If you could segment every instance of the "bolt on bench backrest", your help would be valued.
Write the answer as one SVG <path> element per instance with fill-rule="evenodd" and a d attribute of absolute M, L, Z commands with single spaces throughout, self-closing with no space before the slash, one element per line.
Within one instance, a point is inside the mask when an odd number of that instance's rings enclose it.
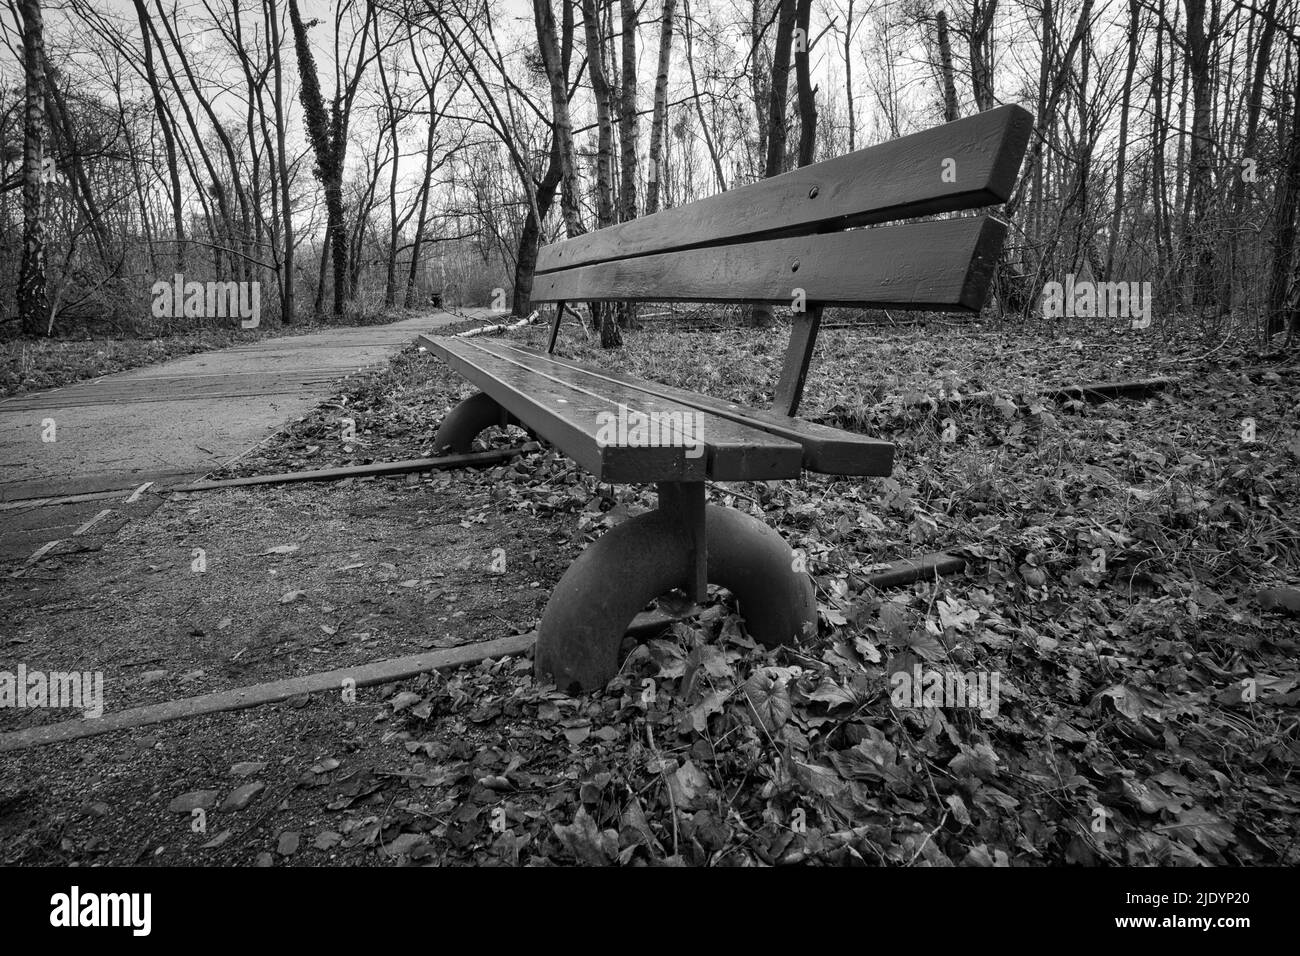
<path fill-rule="evenodd" d="M 843 231 L 855 227 L 1003 203 L 1008 199 L 1032 128 L 1032 116 L 1020 107 L 1007 106 L 802 168 L 685 205 L 546 246 L 539 253 L 532 299 L 542 302 L 598 300 L 716 301 L 975 311 L 982 307 L 1007 227 L 991 217 L 970 217 Z"/>

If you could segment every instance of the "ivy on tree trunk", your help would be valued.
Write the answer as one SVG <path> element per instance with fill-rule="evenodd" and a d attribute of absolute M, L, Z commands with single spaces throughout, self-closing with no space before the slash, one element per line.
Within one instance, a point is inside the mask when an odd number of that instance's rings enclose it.
<path fill-rule="evenodd" d="M 348 240 L 342 194 L 342 167 L 343 145 L 339 140 L 338 129 L 331 129 L 331 122 L 325 107 L 318 79 L 317 70 L 296 0 L 290 0 L 289 9 L 300 76 L 300 100 L 304 109 L 306 124 L 316 161 L 313 172 L 322 184 L 326 203 L 328 240 L 331 248 L 334 285 L 332 314 L 338 318 L 344 314 L 348 288 Z"/>
<path fill-rule="evenodd" d="M 18 293 L 20 327 L 26 334 L 39 335 L 49 330 L 46 324 L 49 309 L 46 286 L 44 227 L 42 219 L 44 94 L 43 23 L 39 0 L 21 0 L 25 84 L 24 153 L 22 196 L 23 218 L 23 244 Z"/>

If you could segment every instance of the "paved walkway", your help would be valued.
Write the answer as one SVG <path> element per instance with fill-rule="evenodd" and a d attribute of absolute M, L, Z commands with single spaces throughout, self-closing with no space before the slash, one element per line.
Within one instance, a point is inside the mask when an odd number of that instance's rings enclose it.
<path fill-rule="evenodd" d="M 385 360 L 420 334 L 457 321 L 463 317 L 439 311 L 383 326 L 334 329 L 307 335 L 282 337 L 191 356 L 58 389 L 0 400 L 0 558 L 30 552 L 48 541 L 72 534 L 88 520 L 144 483 L 173 484 L 207 474 L 236 457 L 331 394 L 333 383 L 344 375 Z M 97 500 L 39 508 L 36 499 L 91 495 Z M 44 422 L 53 419 L 56 441 L 42 442 Z M 12 506 L 26 500 L 34 507 Z"/>

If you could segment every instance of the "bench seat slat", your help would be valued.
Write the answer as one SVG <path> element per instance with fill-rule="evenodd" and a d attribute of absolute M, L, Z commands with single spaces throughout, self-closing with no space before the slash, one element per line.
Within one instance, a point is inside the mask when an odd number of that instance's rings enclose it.
<path fill-rule="evenodd" d="M 537 364 L 538 368 L 557 365 L 569 367 L 610 383 L 625 386 L 755 428 L 800 444 L 803 449 L 803 466 L 811 471 L 830 474 L 864 476 L 890 476 L 896 447 L 892 443 L 844 430 L 741 405 L 604 369 L 594 369 L 569 359 L 546 354 L 504 339 L 482 340 L 481 346 L 503 355 L 511 355 Z"/>
<path fill-rule="evenodd" d="M 989 281 L 1005 234 L 1005 224 L 988 217 L 972 217 L 857 230 L 851 232 L 732 244 L 700 251 L 675 252 L 602 263 L 536 276 L 532 297 L 535 301 L 622 300 L 792 303 L 798 289 L 803 289 L 806 302 L 875 308 L 978 311 L 986 300 Z"/>
<path fill-rule="evenodd" d="M 811 234 L 1003 203 L 1009 198 L 1033 125 L 1033 116 L 1018 106 L 1008 105 L 788 172 L 687 204 L 545 246 L 539 253 L 537 274 L 617 259 L 766 238 Z"/>
<path fill-rule="evenodd" d="M 581 369 L 560 365 L 531 367 L 529 363 L 472 339 L 421 336 L 417 340 L 465 378 L 599 479 L 612 482 L 701 481 L 707 477 L 719 480 L 767 480 L 796 477 L 801 473 L 803 453 L 798 443 L 662 397 L 650 396 L 643 390 L 597 377 Z M 601 412 L 616 412 L 620 402 L 636 412 L 693 413 L 705 448 L 702 457 L 690 458 L 686 446 L 632 447 L 597 443 Z"/>

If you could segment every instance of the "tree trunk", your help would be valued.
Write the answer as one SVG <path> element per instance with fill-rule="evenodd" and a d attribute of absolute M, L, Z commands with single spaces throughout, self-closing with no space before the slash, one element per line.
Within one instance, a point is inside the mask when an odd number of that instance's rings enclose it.
<path fill-rule="evenodd" d="M 1119 137 L 1116 170 L 1114 201 L 1104 274 L 1108 281 L 1114 281 L 1114 260 L 1122 219 L 1127 147 L 1132 88 L 1137 59 L 1138 36 L 1140 29 L 1140 0 L 1129 0 L 1129 32 L 1125 78 L 1121 97 Z"/>
<path fill-rule="evenodd" d="M 292 218 L 291 180 L 288 165 L 286 143 L 286 119 L 284 106 L 282 44 L 279 15 L 273 0 L 265 0 L 264 13 L 269 26 L 270 43 L 273 49 L 272 62 L 274 81 L 274 110 L 276 129 L 277 174 L 280 182 L 279 194 L 282 205 L 283 237 L 284 248 L 283 261 L 285 276 L 282 287 L 281 322 L 287 325 L 296 321 L 295 266 L 295 235 Z"/>
<path fill-rule="evenodd" d="M 649 216 L 659 210 L 663 160 L 663 131 L 666 120 L 667 106 L 667 88 L 669 75 L 673 29 L 673 17 L 676 0 L 664 0 L 662 14 L 658 62 L 654 92 L 653 114 L 649 144 L 649 169 L 646 192 L 645 213 Z"/>
<path fill-rule="evenodd" d="M 796 0 L 796 34 L 800 39 L 795 48 L 795 64 L 797 87 L 797 97 L 800 119 L 800 136 L 797 163 L 800 167 L 812 164 L 815 155 L 816 119 L 815 90 L 811 83 L 809 67 L 811 39 L 809 32 L 811 0 Z"/>
<path fill-rule="evenodd" d="M 1152 95 L 1153 107 L 1151 127 L 1152 151 L 1152 200 L 1158 279 L 1162 286 L 1168 281 L 1169 263 L 1168 183 L 1165 173 L 1165 159 L 1167 127 L 1165 122 L 1163 73 L 1165 68 L 1163 61 L 1163 30 L 1162 25 L 1164 0 L 1158 0 L 1161 20 L 1157 20 L 1154 65 L 1152 72 Z"/>
<path fill-rule="evenodd" d="M 856 116 L 853 90 L 852 55 L 852 45 L 854 14 L 854 0 L 848 0 L 846 18 L 843 55 L 845 71 L 845 90 L 848 119 L 848 148 L 850 152 L 856 150 Z"/>
<path fill-rule="evenodd" d="M 288 0 L 300 76 L 300 99 L 304 108 L 306 124 L 317 164 L 314 172 L 322 184 L 327 208 L 327 227 L 332 255 L 334 285 L 332 315 L 340 318 L 344 315 L 348 289 L 348 239 L 342 194 L 341 144 L 331 135 L 331 125 L 338 127 L 337 119 L 332 125 L 325 108 L 318 80 L 316 66 L 298 8 L 297 0 Z"/>
<path fill-rule="evenodd" d="M 538 216 L 545 218 L 552 205 L 562 177 L 562 164 L 558 140 L 553 135 L 550 160 L 546 171 L 536 190 L 537 213 L 530 207 L 521 230 L 516 257 L 512 303 L 512 314 L 521 318 L 531 313 L 531 294 L 539 248 L 541 228 Z"/>
<path fill-rule="evenodd" d="M 1187 17 L 1187 59 L 1191 82 L 1193 109 L 1190 156 L 1191 178 L 1189 185 L 1190 216 L 1185 237 L 1193 271 L 1193 304 L 1199 308 L 1209 304 L 1214 288 L 1215 260 L 1213 238 L 1210 233 L 1211 175 L 1214 147 L 1211 113 L 1212 93 L 1210 68 L 1210 42 L 1205 23 L 1205 0 L 1184 0 Z"/>
<path fill-rule="evenodd" d="M 409 309 L 414 307 L 418 272 L 428 213 L 429 189 L 432 177 L 435 139 L 434 108 L 434 92 L 432 86 L 428 89 L 430 118 L 426 134 L 424 169 L 420 187 L 420 197 L 413 240 L 404 301 L 404 306 Z"/>
<path fill-rule="evenodd" d="M 164 101 L 154 63 L 147 11 L 142 0 L 133 0 L 142 36 L 143 64 L 146 82 L 149 86 L 167 157 L 169 182 L 171 193 L 175 247 L 175 269 L 178 274 L 183 274 L 186 268 L 185 221 L 179 169 L 178 150 L 169 112 Z"/>
<path fill-rule="evenodd" d="M 1286 163 L 1275 193 L 1275 226 L 1274 253 L 1270 278 L 1265 333 L 1268 339 L 1286 329 L 1287 306 L 1289 298 L 1297 229 L 1296 223 L 1297 205 L 1300 200 L 1300 67 L 1294 75 L 1295 88 L 1293 92 L 1289 144 L 1286 154 Z M 1291 324 L 1293 335 L 1297 316 L 1293 313 Z"/>
<path fill-rule="evenodd" d="M 604 49 L 596 0 L 582 0 L 589 75 L 597 110 L 598 146 L 596 169 L 597 229 L 614 223 L 615 219 L 612 194 L 613 186 L 612 166 L 613 136 L 611 112 L 611 92 L 604 70 Z"/>
<path fill-rule="evenodd" d="M 1257 150 L 1259 120 L 1262 108 L 1263 96 L 1273 42 L 1276 32 L 1276 20 L 1275 15 L 1277 0 L 1269 0 L 1261 29 L 1255 69 L 1248 95 L 1246 130 L 1240 154 L 1243 160 L 1258 161 Z M 1232 217 L 1226 264 L 1222 271 L 1221 305 L 1230 310 L 1234 297 L 1234 289 L 1237 278 L 1237 230 L 1244 226 L 1245 184 L 1244 169 L 1239 164 L 1232 172 Z"/>
<path fill-rule="evenodd" d="M 637 115 L 636 40 L 637 23 L 636 0 L 620 0 L 621 45 L 622 49 L 621 80 L 619 95 L 620 185 L 619 196 L 619 220 L 625 222 L 637 218 L 637 156 L 639 133 L 639 123 Z M 625 329 L 636 324 L 636 304 L 631 302 L 619 302 L 616 309 L 618 324 Z"/>
<path fill-rule="evenodd" d="M 1177 124 L 1178 136 L 1177 157 L 1174 166 L 1174 209 L 1178 211 L 1179 219 L 1178 245 L 1180 249 L 1184 247 L 1189 229 L 1190 203 L 1190 192 L 1185 187 L 1187 183 L 1182 171 L 1186 168 L 1187 134 L 1187 108 L 1190 74 L 1187 56 L 1182 56 L 1182 85 Z M 1170 88 L 1170 106 L 1166 116 L 1173 116 L 1173 85 L 1171 81 Z M 1185 266 L 1180 262 L 1174 263 L 1176 271 L 1181 272 Z M 1173 51 L 1171 50 L 1170 63 L 1173 64 Z M 1174 36 L 1170 30 L 1171 42 Z"/>
<path fill-rule="evenodd" d="M 1054 71 L 1053 54 L 1055 47 L 1054 13 L 1051 0 L 1043 0 L 1041 19 L 1042 32 L 1040 37 L 1041 49 L 1037 103 L 1037 124 L 1040 137 L 1048 135 L 1049 126 L 1046 117 L 1050 80 Z M 1045 217 L 1045 176 L 1044 163 L 1031 161 L 1033 190 L 1035 202 L 1029 214 L 1033 217 L 1033 231 L 1034 245 L 1038 259 L 1037 268 L 1041 273 L 1042 263 L 1041 250 Z"/>
<path fill-rule="evenodd" d="M 21 329 L 25 334 L 36 335 L 48 333 L 47 319 L 49 308 L 46 285 L 43 210 L 43 183 L 44 70 L 43 21 L 39 0 L 21 0 L 22 32 L 25 84 L 24 142 L 22 199 L 23 215 L 23 245 L 18 292 L 18 311 Z"/>
<path fill-rule="evenodd" d="M 796 0 L 780 0 L 769 92 L 767 134 L 767 148 L 764 176 L 771 177 L 784 171 L 787 136 L 786 126 L 788 82 L 790 66 L 791 45 L 796 13 Z"/>
<path fill-rule="evenodd" d="M 940 55 L 940 62 L 945 122 L 953 122 L 959 118 L 953 59 L 946 12 L 941 9 L 936 12 L 936 25 Z M 1046 50 L 1043 55 L 1046 59 Z"/>
<path fill-rule="evenodd" d="M 620 0 L 622 40 L 622 55 L 619 124 L 621 178 L 620 176 L 619 221 L 628 221 L 637 217 L 637 155 L 639 132 L 637 110 L 636 47 L 637 17 L 635 0 Z"/>
<path fill-rule="evenodd" d="M 981 112 L 992 109 L 997 105 L 994 93 L 992 62 L 992 29 L 998 0 L 973 0 L 969 44 L 969 51 L 973 92 L 977 110 Z"/>
<path fill-rule="evenodd" d="M 377 70 L 386 108 L 392 154 L 388 188 L 389 240 L 385 264 L 385 280 L 384 305 L 389 308 L 395 307 L 397 294 L 396 278 L 400 236 L 398 202 L 398 184 L 401 152 L 399 134 L 400 102 L 394 102 L 394 93 L 388 81 L 382 54 L 377 58 Z M 380 48 L 379 26 L 376 20 L 376 49 Z M 430 126 L 434 121 L 430 115 Z"/>
<path fill-rule="evenodd" d="M 785 171 L 787 135 L 787 103 L 792 39 L 794 34 L 798 0 L 779 0 L 776 35 L 769 86 L 766 159 L 764 169 L 765 178 L 777 175 Z M 772 323 L 773 313 L 771 307 L 765 304 L 757 304 L 746 310 L 744 314 L 747 324 L 753 327 L 764 327 Z"/>
<path fill-rule="evenodd" d="M 598 142 L 596 188 L 597 192 L 597 228 L 602 228 L 615 222 L 612 192 L 612 140 L 611 93 L 604 69 L 604 49 L 596 0 L 581 0 L 584 20 L 589 73 L 597 108 Z M 606 349 L 622 345 L 621 336 L 614 312 L 602 303 L 592 302 L 590 306 L 593 318 L 599 329 L 601 346 Z"/>
<path fill-rule="evenodd" d="M 533 0 L 534 15 L 540 54 L 547 76 L 552 108 L 554 137 L 560 151 L 561 175 L 560 198 L 562 215 L 569 239 L 585 232 L 581 222 L 578 206 L 579 187 L 568 96 L 568 69 L 574 30 L 572 3 L 564 0 L 564 35 L 557 41 L 555 20 L 549 0 Z"/>

